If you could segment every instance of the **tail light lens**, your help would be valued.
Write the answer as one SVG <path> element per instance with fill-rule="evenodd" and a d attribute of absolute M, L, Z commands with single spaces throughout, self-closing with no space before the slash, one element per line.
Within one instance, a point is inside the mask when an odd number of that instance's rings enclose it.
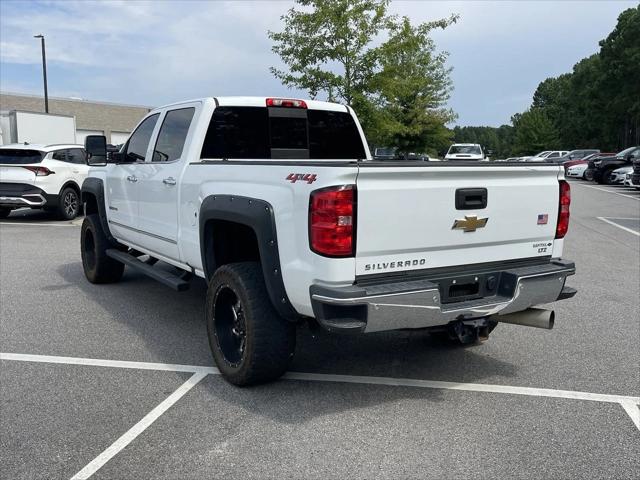
<path fill-rule="evenodd" d="M 570 210 L 571 197 L 570 190 L 570 184 L 562 179 L 559 183 L 559 189 L 560 193 L 559 198 L 559 208 L 556 232 L 556 239 L 562 239 L 566 235 L 569 226 Z"/>
<path fill-rule="evenodd" d="M 327 257 L 352 257 L 355 253 L 355 209 L 356 192 L 355 185 L 342 186 L 325 188 L 312 192 L 310 197 L 309 220 L 309 231 L 310 247 L 313 252 Z"/>
<path fill-rule="evenodd" d="M 22 168 L 24 168 L 31 171 L 35 173 L 36 176 L 47 176 L 56 172 L 52 171 L 45 167 L 35 166 L 25 166 Z"/>

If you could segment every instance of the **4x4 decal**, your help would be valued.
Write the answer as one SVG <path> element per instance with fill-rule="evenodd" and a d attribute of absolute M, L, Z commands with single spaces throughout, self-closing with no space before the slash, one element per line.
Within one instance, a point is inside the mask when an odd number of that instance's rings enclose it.
<path fill-rule="evenodd" d="M 291 183 L 295 183 L 298 181 L 304 181 L 308 183 L 309 184 L 313 183 L 317 178 L 317 174 L 312 174 L 290 173 L 286 178 L 286 180 L 290 181 Z"/>

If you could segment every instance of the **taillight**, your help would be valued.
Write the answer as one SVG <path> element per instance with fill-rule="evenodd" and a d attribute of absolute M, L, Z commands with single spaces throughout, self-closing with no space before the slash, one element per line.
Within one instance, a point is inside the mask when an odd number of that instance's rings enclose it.
<path fill-rule="evenodd" d="M 571 201 L 570 186 L 568 182 L 560 179 L 559 184 L 559 205 L 558 218 L 556 232 L 556 239 L 560 239 L 564 237 L 568 230 L 570 214 L 570 205 Z"/>
<path fill-rule="evenodd" d="M 35 173 L 36 176 L 47 176 L 51 174 L 55 174 L 55 172 L 50 170 L 49 169 L 45 167 L 35 166 L 25 166 L 22 168 L 24 168 L 31 171 Z"/>
<path fill-rule="evenodd" d="M 296 108 L 307 109 L 307 105 L 305 101 L 296 99 L 274 98 L 266 98 L 266 107 L 281 107 Z"/>
<path fill-rule="evenodd" d="M 355 254 L 355 211 L 356 192 L 355 185 L 347 185 L 320 189 L 312 192 L 310 197 L 309 218 L 309 237 L 311 250 L 321 255 L 331 257 L 349 257 Z"/>

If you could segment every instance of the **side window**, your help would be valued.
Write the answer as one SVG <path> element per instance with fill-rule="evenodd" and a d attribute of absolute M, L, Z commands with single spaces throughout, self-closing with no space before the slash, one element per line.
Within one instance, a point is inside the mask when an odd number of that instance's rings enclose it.
<path fill-rule="evenodd" d="M 68 162 L 69 160 L 67 156 L 67 154 L 68 150 L 58 150 L 53 153 L 52 158 L 54 160 L 56 160 L 64 162 Z"/>
<path fill-rule="evenodd" d="M 558 158 L 560 156 L 559 153 L 560 152 L 554 152 L 550 154 L 547 158 Z"/>
<path fill-rule="evenodd" d="M 86 164 L 86 157 L 85 153 L 83 149 L 70 149 L 69 151 L 68 149 L 68 154 L 69 162 L 75 164 Z"/>
<path fill-rule="evenodd" d="M 318 110 L 308 110 L 310 159 L 361 159 L 366 158 L 361 137 L 353 118 L 350 113 Z"/>
<path fill-rule="evenodd" d="M 153 162 L 167 162 L 179 159 L 182 155 L 184 145 L 193 116 L 195 112 L 195 108 L 185 108 L 168 111 L 164 119 L 160 130 L 158 136 L 152 159 Z"/>
<path fill-rule="evenodd" d="M 143 121 L 130 137 L 125 150 L 127 157 L 131 157 L 130 160 L 139 161 L 144 161 L 145 159 L 146 153 L 151 137 L 160 114 L 154 114 Z"/>

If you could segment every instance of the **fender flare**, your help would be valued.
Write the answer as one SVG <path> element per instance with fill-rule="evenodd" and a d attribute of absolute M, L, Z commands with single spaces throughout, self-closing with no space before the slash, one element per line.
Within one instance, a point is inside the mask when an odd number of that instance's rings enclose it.
<path fill-rule="evenodd" d="M 106 212 L 104 193 L 104 185 L 101 178 L 87 177 L 84 181 L 81 188 L 81 197 L 83 205 L 86 203 L 89 196 L 93 196 L 96 200 L 100 221 L 104 232 L 108 240 L 115 245 L 119 242 L 115 239 L 112 235 L 109 229 Z"/>
<path fill-rule="evenodd" d="M 199 217 L 200 245 L 203 269 L 207 280 L 214 274 L 211 259 L 208 255 L 206 223 L 211 220 L 223 220 L 244 225 L 252 229 L 256 236 L 264 278 L 268 294 L 275 309 L 285 319 L 295 321 L 300 317 L 291 304 L 285 290 L 279 258 L 279 252 L 274 212 L 273 206 L 264 200 L 241 196 L 221 195 L 212 195 L 204 199 L 201 206 Z"/>

